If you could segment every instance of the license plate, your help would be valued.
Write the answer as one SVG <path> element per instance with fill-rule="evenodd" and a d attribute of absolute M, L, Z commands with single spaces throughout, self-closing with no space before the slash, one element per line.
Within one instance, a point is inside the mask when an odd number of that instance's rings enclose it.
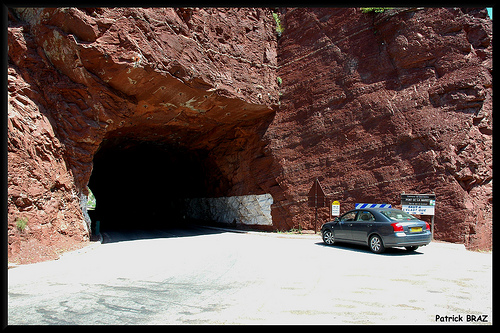
<path fill-rule="evenodd" d="M 411 227 L 410 230 L 410 232 L 420 232 L 422 231 L 422 227 Z"/>

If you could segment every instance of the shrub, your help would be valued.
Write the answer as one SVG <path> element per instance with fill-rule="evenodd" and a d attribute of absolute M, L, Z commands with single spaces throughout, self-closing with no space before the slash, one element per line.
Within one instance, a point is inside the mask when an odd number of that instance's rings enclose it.
<path fill-rule="evenodd" d="M 96 199 L 94 195 L 90 189 L 91 188 L 87 187 L 89 194 L 87 200 L 87 210 L 94 210 L 96 207 Z"/>
<path fill-rule="evenodd" d="M 28 222 L 28 219 L 24 217 L 22 218 L 17 218 L 16 221 L 16 226 L 19 230 L 23 231 L 26 227 Z"/>
<path fill-rule="evenodd" d="M 381 13 L 389 9 L 391 9 L 391 7 L 363 7 L 362 9 L 361 7 L 361 12 L 364 13 L 371 13 L 369 12 Z"/>
<path fill-rule="evenodd" d="M 281 22 L 278 14 L 274 12 L 272 14 L 277 26 L 276 27 L 276 31 L 278 35 L 278 37 L 281 37 L 281 35 L 284 30 L 285 29 L 281 26 Z"/>

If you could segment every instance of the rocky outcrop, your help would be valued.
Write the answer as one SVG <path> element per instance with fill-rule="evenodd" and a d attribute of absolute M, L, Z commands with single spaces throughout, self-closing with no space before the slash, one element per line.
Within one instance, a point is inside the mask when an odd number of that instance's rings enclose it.
<path fill-rule="evenodd" d="M 487 18 L 485 10 L 448 8 L 403 8 L 388 10 L 382 13 L 364 13 L 354 8 L 333 9 L 329 8 L 307 9 L 283 9 L 281 15 L 285 30 L 278 44 L 279 66 L 278 74 L 282 81 L 281 107 L 267 134 L 271 142 L 270 147 L 283 169 L 278 181 L 285 194 L 284 200 L 275 200 L 275 206 L 286 218 L 288 226 L 311 227 L 315 210 L 307 207 L 305 196 L 317 176 L 325 190 L 332 198 L 341 202 L 341 210 L 353 209 L 356 202 L 388 203 L 399 206 L 401 193 L 435 193 L 437 198 L 435 222 L 437 239 L 464 243 L 470 247 L 490 247 L 492 220 L 492 110 L 491 21 Z"/>
<path fill-rule="evenodd" d="M 16 218 L 25 216 L 29 219 L 28 227 L 22 234 L 28 237 L 44 237 L 37 229 L 45 225 L 48 233 L 58 235 L 66 233 L 80 240 L 88 239 L 88 228 L 80 207 L 80 198 L 84 198 L 92 174 L 96 174 L 94 182 L 98 211 L 107 198 L 135 192 L 140 181 L 131 182 L 130 174 L 139 179 L 151 174 L 151 165 L 157 165 L 163 158 L 164 168 L 155 168 L 157 183 L 167 175 L 171 179 L 192 179 L 191 168 L 178 168 L 176 161 L 170 160 L 173 151 L 183 151 L 204 173 L 197 185 L 204 188 L 195 191 L 207 196 L 228 196 L 265 193 L 253 179 L 246 181 L 248 175 L 258 171 L 252 166 L 269 164 L 263 154 L 265 143 L 261 137 L 275 113 L 270 106 L 278 102 L 276 75 L 276 37 L 274 33 L 274 20 L 269 10 L 248 8 L 217 9 L 145 8 L 21 8 L 9 10 L 8 46 L 9 64 L 8 212 L 9 230 L 9 256 L 23 252 L 17 244 L 21 243 L 20 232 L 16 226 Z M 128 161 L 136 167 L 117 183 L 122 187 L 111 193 L 105 183 L 110 174 L 99 177 L 99 170 L 93 170 L 94 165 L 103 165 L 102 160 L 132 143 L 152 142 L 158 147 L 169 147 L 151 158 L 149 168 L 139 161 Z M 158 192 L 151 198 L 158 198 L 165 194 L 165 188 L 174 195 L 177 190 L 165 183 L 161 190 L 151 181 L 147 193 Z M 107 212 L 116 216 L 116 207 L 110 207 Z M 118 165 L 115 172 L 125 169 L 126 165 Z"/>
<path fill-rule="evenodd" d="M 97 209 L 108 219 L 128 217 L 131 208 L 160 224 L 184 212 L 171 212 L 185 198 L 223 198 L 270 194 L 273 229 L 313 228 L 314 210 L 307 206 L 306 194 L 317 176 L 328 195 L 341 202 L 341 210 L 352 208 L 355 202 L 385 202 L 397 206 L 401 192 L 436 192 L 436 238 L 483 248 L 491 248 L 492 208 L 492 25 L 484 10 L 447 8 L 400 8 L 378 13 L 363 13 L 357 8 L 304 8 L 280 9 L 279 14 L 283 30 L 279 38 L 270 8 L 21 8 L 8 10 L 8 195 L 9 259 L 22 254 L 28 240 L 71 239 L 76 243 L 89 240 L 89 222 L 82 208 L 89 184 L 97 199 Z M 15 223 L 24 216 L 29 222 L 23 231 Z M 126 196 L 135 198 L 133 206 L 120 199 Z M 326 209 L 321 209 L 319 219 L 327 220 Z"/>

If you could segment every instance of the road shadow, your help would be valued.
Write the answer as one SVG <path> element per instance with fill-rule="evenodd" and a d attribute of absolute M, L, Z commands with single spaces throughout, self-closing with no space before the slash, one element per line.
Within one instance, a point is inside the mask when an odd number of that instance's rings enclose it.
<path fill-rule="evenodd" d="M 404 256 L 421 255 L 424 253 L 419 252 L 419 249 L 412 251 L 408 251 L 404 248 L 386 248 L 384 252 L 380 254 L 376 254 L 372 252 L 367 246 L 360 245 L 347 243 L 341 243 L 337 242 L 332 245 L 328 245 L 323 242 L 316 242 L 315 245 L 321 246 L 329 248 L 349 251 L 370 254 L 370 255 L 391 256 Z"/>
<path fill-rule="evenodd" d="M 189 237 L 225 233 L 226 231 L 194 224 L 184 224 L 172 225 L 160 228 L 145 228 L 141 229 L 127 228 L 116 228 L 108 230 L 104 230 L 101 234 L 103 238 L 102 244 L 106 244 L 129 241 L 168 238 Z"/>

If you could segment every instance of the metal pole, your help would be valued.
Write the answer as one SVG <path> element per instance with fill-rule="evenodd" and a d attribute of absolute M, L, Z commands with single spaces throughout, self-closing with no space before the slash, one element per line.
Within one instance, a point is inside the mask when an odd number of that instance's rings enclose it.
<path fill-rule="evenodd" d="M 314 230 L 316 234 L 317 224 L 317 207 L 318 201 L 318 180 L 316 177 L 315 182 L 315 215 L 315 221 Z"/>
<path fill-rule="evenodd" d="M 431 222 L 431 240 L 434 240 L 434 215 L 432 215 Z"/>
<path fill-rule="evenodd" d="M 329 221 L 331 219 L 333 212 L 333 206 L 332 208 L 333 199 L 328 199 L 329 209 L 329 216 L 327 220 Z"/>
<path fill-rule="evenodd" d="M 317 210 L 317 206 L 315 209 L 315 225 L 314 230 L 316 234 L 317 226 L 317 219 L 318 215 Z"/>

